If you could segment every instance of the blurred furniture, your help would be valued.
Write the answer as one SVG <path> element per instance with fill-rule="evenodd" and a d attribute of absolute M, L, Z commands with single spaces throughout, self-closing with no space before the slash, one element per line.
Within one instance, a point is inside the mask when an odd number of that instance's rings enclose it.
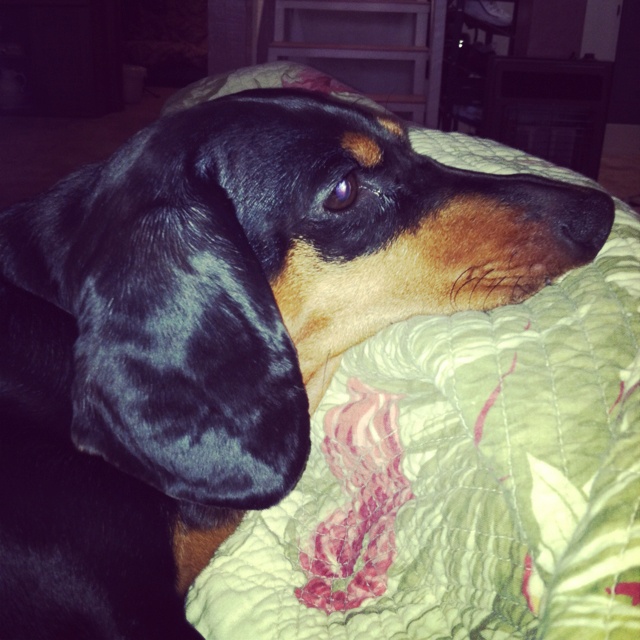
<path fill-rule="evenodd" d="M 447 17 L 440 124 L 443 130 L 465 130 L 516 148 L 597 179 L 607 117 L 613 63 L 594 61 L 593 56 L 577 59 L 582 47 L 586 0 L 569 0 L 567 6 L 545 0 L 513 0 L 513 17 L 510 25 L 500 26 L 483 23 L 464 14 L 465 0 L 457 0 L 451 4 Z M 508 56 L 496 55 L 492 38 L 498 35 L 508 38 Z M 540 33 L 547 33 L 545 43 L 540 40 Z"/>
<path fill-rule="evenodd" d="M 268 49 L 268 61 L 292 60 L 313 66 L 332 75 L 378 101 L 389 109 L 431 127 L 437 126 L 446 7 L 446 0 L 345 0 L 337 1 L 315 0 L 275 0 L 275 15 L 274 38 Z"/>
<path fill-rule="evenodd" d="M 483 110 L 483 124 L 480 130 L 481 135 L 548 160 L 556 164 L 573 169 L 597 180 L 605 130 L 613 65 L 609 62 L 557 60 L 501 57 L 493 56 L 489 61 Z"/>
<path fill-rule="evenodd" d="M 253 4 L 251 0 L 208 0 L 208 39 L 209 43 L 208 74 L 212 75 L 233 70 L 251 64 L 252 58 L 251 50 L 254 27 L 253 22 Z"/>
<path fill-rule="evenodd" d="M 126 63 L 146 67 L 148 82 L 154 86 L 183 86 L 206 76 L 209 51 L 208 46 L 208 0 L 163 0 L 159 2 L 150 2 L 150 0 L 127 0 L 123 5 L 124 57 Z"/>
<path fill-rule="evenodd" d="M 564 0 L 560 3 L 556 0 L 517 0 L 518 8 L 518 18 L 514 22 L 514 30 L 513 55 L 523 57 L 531 57 L 565 59 L 580 57 L 583 34 L 583 28 L 587 5 L 587 0 Z"/>
<path fill-rule="evenodd" d="M 503 36 L 509 39 L 508 49 L 511 56 L 514 52 L 514 38 L 516 26 L 519 22 L 518 6 L 522 0 L 501 0 L 505 3 L 511 4 L 511 13 L 512 17 L 510 25 L 499 25 L 490 23 L 471 16 L 464 12 L 464 8 L 465 0 L 456 0 L 453 4 L 458 12 L 458 18 L 460 25 L 464 24 L 468 29 L 473 30 L 474 34 L 473 42 L 478 42 L 481 34 L 483 34 L 482 41 L 485 45 L 492 45 L 494 36 Z"/>
<path fill-rule="evenodd" d="M 17 72 L 23 80 L 24 99 L 14 102 L 13 112 L 33 112 L 51 115 L 96 116 L 122 108 L 122 72 L 120 0 L 0 0 L 0 70 L 5 79 L 10 72 Z"/>
<path fill-rule="evenodd" d="M 444 131 L 458 130 L 460 123 L 476 129 L 482 124 L 482 104 L 484 99 L 486 74 L 489 60 L 494 54 L 494 36 L 501 36 L 508 39 L 507 51 L 513 54 L 515 29 L 518 19 L 518 5 L 520 0 L 509 0 L 512 7 L 512 19 L 509 25 L 497 25 L 486 22 L 465 13 L 465 0 L 455 0 L 450 2 L 447 14 L 443 61 L 442 98 L 439 125 Z"/>

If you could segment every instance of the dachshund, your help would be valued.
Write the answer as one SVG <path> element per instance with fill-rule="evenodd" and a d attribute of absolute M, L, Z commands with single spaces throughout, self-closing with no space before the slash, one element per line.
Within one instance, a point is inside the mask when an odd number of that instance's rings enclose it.
<path fill-rule="evenodd" d="M 387 325 L 418 314 L 447 314 L 466 309 L 484 310 L 524 300 L 568 270 L 593 260 L 613 224 L 613 200 L 597 189 L 564 184 L 528 175 L 493 176 L 446 167 L 412 151 L 405 126 L 395 119 L 299 90 L 255 90 L 211 101 L 162 118 L 137 134 L 107 161 L 82 168 L 44 194 L 0 213 L 0 636 L 1 640 L 199 638 L 183 614 L 185 591 L 222 541 L 235 529 L 244 511 L 273 506 L 293 488 L 304 469 L 310 446 L 309 419 L 345 351 Z"/>

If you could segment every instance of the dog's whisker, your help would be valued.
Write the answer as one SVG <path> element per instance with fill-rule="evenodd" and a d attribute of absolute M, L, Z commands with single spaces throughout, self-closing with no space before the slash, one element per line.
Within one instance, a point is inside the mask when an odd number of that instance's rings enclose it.
<path fill-rule="evenodd" d="M 483 281 L 489 278 L 491 274 L 495 272 L 495 269 L 489 269 L 482 274 L 478 279 L 471 292 L 470 297 L 470 303 L 478 287 L 482 285 Z"/>
<path fill-rule="evenodd" d="M 508 279 L 508 276 L 503 276 L 503 277 L 494 282 L 485 295 L 483 307 L 488 308 L 488 301 L 491 296 L 495 291 L 497 289 L 501 287 L 504 281 Z"/>
<path fill-rule="evenodd" d="M 461 273 L 456 279 L 452 285 L 450 292 L 449 299 L 452 307 L 455 308 L 456 303 L 458 296 L 463 288 L 467 286 L 471 281 L 472 283 L 475 278 L 472 277 L 476 267 L 472 266 Z M 461 284 L 460 281 L 466 277 L 466 279 Z"/>

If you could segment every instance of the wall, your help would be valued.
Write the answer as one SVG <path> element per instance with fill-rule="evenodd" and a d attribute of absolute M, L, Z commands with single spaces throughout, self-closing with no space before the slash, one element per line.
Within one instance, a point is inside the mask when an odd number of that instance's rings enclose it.
<path fill-rule="evenodd" d="M 616 47 L 620 23 L 620 16 L 623 0 L 588 0 L 585 14 L 580 55 L 582 57 L 589 54 L 594 55 L 597 60 L 608 61 L 615 61 Z M 637 0 L 627 0 L 628 4 Z"/>
<path fill-rule="evenodd" d="M 614 123 L 640 125 L 640 38 L 637 30 L 640 25 L 640 2 L 636 0 L 628 0 L 623 4 L 614 69 L 612 92 L 608 121 Z"/>

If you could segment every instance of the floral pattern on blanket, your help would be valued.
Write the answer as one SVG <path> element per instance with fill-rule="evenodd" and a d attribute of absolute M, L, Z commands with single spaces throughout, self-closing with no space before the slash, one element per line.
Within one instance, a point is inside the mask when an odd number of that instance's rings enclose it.
<path fill-rule="evenodd" d="M 329 469 L 340 482 L 349 501 L 335 511 L 318 525 L 307 549 L 300 552 L 300 564 L 308 578 L 307 585 L 295 591 L 298 599 L 307 606 L 321 609 L 327 613 L 357 608 L 368 598 L 381 595 L 386 591 L 388 570 L 396 555 L 394 526 L 398 510 L 413 497 L 410 484 L 401 471 L 402 449 L 398 436 L 398 410 L 397 401 L 403 396 L 381 392 L 354 378 L 348 381 L 349 401 L 328 411 L 324 420 L 326 434 L 322 448 Z M 346 580 L 346 588 L 334 587 Z"/>
<path fill-rule="evenodd" d="M 293 89 L 297 88 L 332 95 L 349 102 L 357 102 L 379 111 L 388 113 L 385 108 L 369 99 L 351 87 L 320 71 L 299 63 L 284 61 L 236 70 L 229 75 L 219 75 L 203 79 L 176 93 L 167 101 L 162 113 L 167 114 L 193 106 L 201 102 L 250 89 L 278 87 Z"/>

